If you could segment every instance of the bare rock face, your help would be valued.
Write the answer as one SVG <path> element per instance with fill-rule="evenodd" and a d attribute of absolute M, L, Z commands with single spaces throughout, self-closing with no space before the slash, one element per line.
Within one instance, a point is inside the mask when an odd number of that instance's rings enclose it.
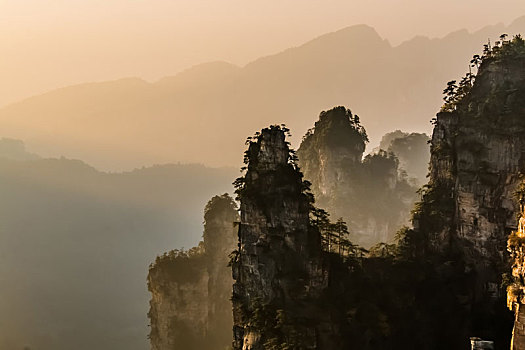
<path fill-rule="evenodd" d="M 414 226 L 416 230 L 425 234 L 426 243 L 418 250 L 420 254 L 437 256 L 436 263 L 443 272 L 449 265 L 462 266 L 465 278 L 452 284 L 458 289 L 457 299 L 463 301 L 468 320 L 465 324 L 465 329 L 476 330 L 478 334 L 471 334 L 495 341 L 496 346 L 506 347 L 509 338 L 506 334 L 509 324 L 508 315 L 502 307 L 505 303 L 505 291 L 502 287 L 502 275 L 508 270 L 507 237 L 517 227 L 515 193 L 520 181 L 520 176 L 525 170 L 525 44 L 522 38 L 516 38 L 492 49 L 487 46 L 476 77 L 466 75 L 460 83 L 450 82 L 445 92 L 445 104 L 436 119 L 431 144 L 430 178 L 422 193 L 422 199 L 414 216 Z"/>
<path fill-rule="evenodd" d="M 199 246 L 186 251 L 175 250 L 160 256 L 150 268 L 148 276 L 148 288 L 152 294 L 149 315 L 151 325 L 150 340 L 152 350 L 191 349 L 199 350 L 206 349 L 214 350 L 225 348 L 231 344 L 232 314 L 231 297 L 233 280 L 231 276 L 231 270 L 228 266 L 229 254 L 234 250 L 237 243 L 237 233 L 234 223 L 238 221 L 236 206 L 232 198 L 226 195 L 212 197 L 205 209 L 204 219 L 205 225 L 203 239 Z"/>
<path fill-rule="evenodd" d="M 499 288 L 501 277 L 507 265 L 506 243 L 509 232 L 516 228 L 516 209 L 514 193 L 520 180 L 518 175 L 525 170 L 525 103 L 525 57 L 502 57 L 485 58 L 471 90 L 451 109 L 445 110 L 438 114 L 432 140 L 431 168 L 429 186 L 440 193 L 443 212 L 449 213 L 440 223 L 426 224 L 425 230 L 436 234 L 431 238 L 436 249 L 457 250 L 464 258 L 466 263 L 474 267 L 478 277 L 478 296 L 500 297 L 503 293 Z"/>
<path fill-rule="evenodd" d="M 202 340 L 206 337 L 208 330 L 208 274 L 205 268 L 203 255 L 192 255 L 187 257 L 175 256 L 158 259 L 155 266 L 151 268 L 148 277 L 148 286 L 152 296 L 149 313 L 151 329 L 150 338 L 152 350 L 162 350 L 183 348 L 188 349 L 198 349 L 199 344 L 203 344 Z M 178 268 L 185 268 L 184 272 L 180 273 L 176 267 L 169 265 L 179 264 Z"/>
<path fill-rule="evenodd" d="M 326 271 L 322 267 L 320 233 L 309 226 L 309 215 L 312 198 L 306 192 L 307 187 L 293 160 L 293 155 L 285 139 L 285 130 L 277 125 L 263 130 L 250 144 L 246 154 L 247 170 L 245 176 L 237 180 L 238 192 L 240 201 L 241 219 L 239 230 L 239 250 L 233 261 L 233 274 L 235 281 L 233 292 L 234 320 L 234 350 L 268 349 L 278 345 L 301 349 L 320 349 L 327 342 L 338 342 L 334 332 L 323 330 L 330 327 L 330 321 L 323 319 L 323 314 L 315 302 L 327 285 Z"/>

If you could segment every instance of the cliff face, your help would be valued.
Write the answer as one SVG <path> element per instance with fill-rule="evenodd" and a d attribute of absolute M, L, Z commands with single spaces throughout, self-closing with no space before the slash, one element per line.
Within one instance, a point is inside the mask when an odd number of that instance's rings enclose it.
<path fill-rule="evenodd" d="M 206 337 L 208 330 L 208 286 L 209 276 L 206 270 L 203 251 L 196 251 L 186 256 L 173 254 L 157 260 L 155 266 L 151 268 L 148 277 L 148 286 L 152 296 L 150 303 L 150 310 L 148 314 L 151 326 L 150 339 L 152 350 L 162 350 L 183 348 L 188 349 L 197 349 L 206 344 L 202 341 Z"/>
<path fill-rule="evenodd" d="M 361 126 L 359 118 L 343 107 L 337 107 L 321 114 L 313 129 L 306 134 L 297 153 L 301 169 L 304 173 L 306 179 L 312 183 L 312 190 L 318 205 L 324 208 L 334 217 L 343 217 L 348 224 L 353 242 L 366 246 L 370 246 L 377 243 L 392 241 L 395 233 L 402 225 L 408 223 L 410 210 L 415 200 L 417 188 L 409 182 L 407 177 L 403 176 L 396 156 L 383 150 L 363 158 L 364 147 L 368 140 L 365 129 Z"/>
<path fill-rule="evenodd" d="M 450 214 L 438 225 L 423 224 L 422 229 L 436 234 L 431 237 L 434 247 L 439 250 L 457 251 L 468 265 L 473 266 L 478 276 L 477 297 L 488 296 L 496 298 L 502 295 L 499 285 L 507 264 L 506 243 L 509 232 L 516 227 L 516 208 L 513 196 L 519 181 L 519 174 L 525 170 L 525 103 L 525 56 L 514 53 L 516 45 L 523 49 L 521 41 L 516 44 L 507 43 L 500 54 L 492 54 L 484 59 L 472 87 L 468 83 L 464 84 L 462 96 L 457 97 L 455 101 L 446 103 L 442 112 L 438 114 L 432 140 L 431 168 L 429 186 L 441 193 L 444 212 Z"/>
<path fill-rule="evenodd" d="M 234 349 L 278 349 L 287 345 L 294 348 L 309 349 L 326 348 L 326 343 L 337 343 L 338 339 L 333 330 L 334 325 L 327 319 L 329 314 L 318 307 L 317 301 L 328 282 L 322 265 L 320 233 L 309 225 L 309 216 L 312 197 L 305 192 L 307 187 L 294 163 L 292 154 L 285 139 L 284 129 L 275 126 L 263 130 L 251 144 L 246 154 L 247 170 L 245 176 L 237 180 L 241 214 L 241 221 L 239 229 L 239 250 L 233 261 L 233 274 L 235 281 L 233 292 L 234 320 Z"/>
<path fill-rule="evenodd" d="M 152 294 L 149 315 L 151 325 L 150 340 L 152 350 L 187 349 L 221 349 L 231 344 L 232 310 L 230 299 L 233 281 L 228 263 L 228 255 L 235 249 L 237 234 L 234 224 L 239 219 L 234 201 L 227 195 L 213 197 L 206 205 L 204 219 L 205 225 L 203 239 L 199 246 L 186 251 L 172 251 L 159 257 L 151 267 L 148 276 L 148 288 Z"/>
<path fill-rule="evenodd" d="M 445 90 L 445 103 L 436 119 L 431 145 L 430 181 L 423 189 L 421 202 L 417 205 L 414 216 L 415 235 L 408 235 L 412 241 L 420 240 L 413 254 L 431 256 L 441 277 L 446 276 L 446 266 L 456 265 L 464 272 L 456 272 L 456 276 L 463 276 L 461 281 L 453 282 L 456 298 L 462 302 L 466 317 L 462 327 L 471 334 L 494 340 L 496 346 L 505 348 L 509 341 L 509 315 L 503 308 L 505 301 L 505 292 L 502 288 L 502 274 L 508 270 L 508 256 L 506 250 L 507 236 L 517 225 L 515 214 L 517 210 L 514 197 L 520 178 L 525 169 L 525 103 L 525 42 L 519 36 L 493 48 L 487 45 L 484 56 L 473 59 L 474 65 L 479 65 L 477 76 L 467 74 L 457 85 L 455 81 L 450 82 Z"/>

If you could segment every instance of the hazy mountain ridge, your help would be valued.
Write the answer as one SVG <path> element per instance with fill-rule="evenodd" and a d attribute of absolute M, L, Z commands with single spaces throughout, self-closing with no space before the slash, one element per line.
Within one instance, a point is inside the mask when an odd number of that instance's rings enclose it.
<path fill-rule="evenodd" d="M 78 85 L 31 98 L 0 110 L 0 126 L 7 136 L 26 139 L 31 149 L 38 149 L 45 155 L 64 154 L 69 157 L 80 158 L 103 169 L 129 169 L 139 165 L 178 161 L 189 162 L 197 161 L 212 165 L 239 165 L 245 135 L 262 126 L 283 121 L 300 135 L 314 122 L 318 111 L 337 105 L 352 105 L 368 127 L 373 147 L 379 142 L 379 136 L 391 130 L 400 128 L 409 131 L 430 131 L 429 121 L 441 104 L 440 93 L 447 81 L 463 73 L 471 56 L 479 51 L 488 38 L 496 39 L 503 32 L 513 33 L 525 30 L 525 18 L 520 18 L 509 26 L 497 25 L 487 27 L 473 33 L 458 31 L 439 39 L 429 39 L 418 37 L 394 47 L 384 40 L 370 27 L 363 25 L 354 26 L 321 36 L 305 44 L 255 61 L 242 68 L 219 62 L 200 65 L 175 76 L 151 83 L 136 79 Z M 217 147 L 195 147 L 193 132 Z"/>

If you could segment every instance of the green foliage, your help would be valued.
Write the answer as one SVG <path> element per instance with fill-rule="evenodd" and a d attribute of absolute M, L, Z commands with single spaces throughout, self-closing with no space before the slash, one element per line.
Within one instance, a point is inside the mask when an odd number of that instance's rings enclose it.
<path fill-rule="evenodd" d="M 420 194 L 421 200 L 415 204 L 415 207 L 412 213 L 413 215 L 413 220 L 423 232 L 431 232 L 436 233 L 446 228 L 446 224 L 454 214 L 453 187 L 451 184 L 443 183 L 428 183 L 421 188 L 418 193 Z"/>
<path fill-rule="evenodd" d="M 269 127 L 262 130 L 262 133 L 259 132 L 255 133 L 253 137 L 248 137 L 246 143 L 248 147 L 244 154 L 244 163 L 246 166 L 241 169 L 243 175 L 236 179 L 233 183 L 234 188 L 235 188 L 236 200 L 240 200 L 241 195 L 245 192 L 246 186 L 246 173 L 251 169 L 255 169 L 258 165 L 258 156 L 261 146 L 262 139 L 261 136 L 265 133 L 281 133 L 289 136 L 291 135 L 288 128 L 283 124 L 279 125 L 272 125 Z M 309 182 L 302 180 L 302 175 L 299 171 L 298 160 L 295 150 L 291 148 L 289 142 L 285 140 L 285 144 L 287 147 L 287 165 L 276 170 L 280 173 L 275 177 L 288 182 L 288 179 L 301 178 L 300 182 L 302 185 L 301 191 L 305 193 L 308 197 L 310 195 L 306 193 L 309 191 Z M 253 193 L 257 192 L 257 186 L 252 185 Z"/>
<path fill-rule="evenodd" d="M 271 304 L 265 303 L 259 298 L 255 298 L 249 304 L 247 315 L 250 321 L 250 326 L 256 328 L 259 333 L 263 335 L 263 339 L 264 349 L 273 350 L 282 350 L 305 349 L 304 335 L 297 331 L 301 326 L 302 321 L 297 319 L 290 319 L 285 309 Z"/>
<path fill-rule="evenodd" d="M 360 255 L 365 250 L 360 250 L 360 248 L 352 243 L 350 239 L 350 235 L 347 224 L 342 218 L 338 218 L 336 222 L 334 223 L 330 221 L 330 215 L 323 209 L 312 206 L 310 213 L 310 222 L 311 226 L 320 232 L 323 250 L 329 253 L 336 253 L 343 257 Z"/>
<path fill-rule="evenodd" d="M 202 273 L 205 269 L 206 261 L 204 243 L 201 241 L 197 247 L 194 247 L 188 250 L 182 249 L 175 249 L 156 257 L 155 262 L 149 266 L 150 276 L 161 274 L 166 281 L 176 281 L 180 283 L 195 283 L 202 275 Z M 151 282 L 148 278 L 148 285 L 149 287 Z"/>
<path fill-rule="evenodd" d="M 227 234 L 224 230 L 225 225 L 231 225 L 232 228 L 230 232 L 234 231 L 233 227 L 239 219 L 237 204 L 229 194 L 225 193 L 226 194 L 214 196 L 206 205 L 204 211 L 204 229 L 203 238 L 206 252 L 213 255 L 222 254 L 236 245 L 237 236 L 233 234 Z"/>
<path fill-rule="evenodd" d="M 519 34 L 515 36 L 510 40 L 506 40 L 507 34 L 500 35 L 500 41 L 496 41 L 494 47 L 489 43 L 484 45 L 483 55 L 475 54 L 469 64 L 469 72 L 461 79 L 459 83 L 455 80 L 449 81 L 446 88 L 443 90 L 444 98 L 444 103 L 441 109 L 442 112 L 452 112 L 458 109 L 465 97 L 469 95 L 476 79 L 476 75 L 472 73 L 471 69 L 474 68 L 479 71 L 485 65 L 491 62 L 505 60 L 515 59 L 525 57 L 525 41 Z"/>
<path fill-rule="evenodd" d="M 211 219 L 211 218 L 219 216 L 223 219 L 223 212 L 228 212 L 237 211 L 237 205 L 231 196 L 227 193 L 226 193 L 222 195 L 217 195 L 211 198 L 206 205 L 204 211 L 204 221 L 205 223 Z"/>
<path fill-rule="evenodd" d="M 360 118 L 356 115 L 354 116 L 349 109 L 339 106 L 327 111 L 320 112 L 319 120 L 315 123 L 314 128 L 308 130 L 302 141 L 301 148 L 303 153 L 309 154 L 326 146 L 341 147 L 353 149 L 357 152 L 364 152 L 365 144 L 369 142 L 366 131 L 360 123 Z M 312 156 L 310 159 L 314 159 Z"/>

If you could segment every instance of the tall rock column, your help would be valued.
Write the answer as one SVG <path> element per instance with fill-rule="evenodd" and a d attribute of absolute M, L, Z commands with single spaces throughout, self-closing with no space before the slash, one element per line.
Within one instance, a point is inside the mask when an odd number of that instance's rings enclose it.
<path fill-rule="evenodd" d="M 207 259 L 208 285 L 208 332 L 207 337 L 210 348 L 218 349 L 231 342 L 231 332 L 233 323 L 231 298 L 233 281 L 231 273 L 231 269 L 228 265 L 229 256 L 237 244 L 237 235 L 235 223 L 239 221 L 237 206 L 229 195 L 214 196 L 206 206 L 204 213 L 204 229 L 203 240 Z"/>
<path fill-rule="evenodd" d="M 214 350 L 224 348 L 231 344 L 232 314 L 232 306 L 230 301 L 233 281 L 228 263 L 229 254 L 235 249 L 237 234 L 235 224 L 238 220 L 237 206 L 228 194 L 214 196 L 208 203 L 204 211 L 204 228 L 203 241 L 188 251 L 174 250 L 159 257 L 150 267 L 148 277 L 148 288 L 152 295 L 149 314 L 151 331 L 149 336 L 152 350 L 182 349 L 187 350 Z"/>
<path fill-rule="evenodd" d="M 410 209 L 416 197 L 417 188 L 411 185 L 404 176 L 400 175 L 399 161 L 394 154 L 381 150 L 362 158 L 368 138 L 358 116 L 352 114 L 350 110 L 340 106 L 321 113 L 314 127 L 307 132 L 297 152 L 300 167 L 306 179 L 312 183 L 311 188 L 316 200 L 317 205 L 327 210 L 332 217 L 337 218 L 342 217 L 348 224 L 352 241 L 365 247 L 369 247 L 381 242 L 388 242 L 392 241 L 398 228 L 408 223 Z"/>
<path fill-rule="evenodd" d="M 286 129 L 278 126 L 264 129 L 249 145 L 246 155 L 247 170 L 246 175 L 236 181 L 240 201 L 241 219 L 239 230 L 239 251 L 233 262 L 233 274 L 235 281 L 233 292 L 234 322 L 234 350 L 249 350 L 270 349 L 274 346 L 288 345 L 294 348 L 309 349 L 323 348 L 323 326 L 322 313 L 316 307 L 315 301 L 326 286 L 326 279 L 321 260 L 321 245 L 319 232 L 309 226 L 309 215 L 312 198 L 306 191 L 308 187 L 294 162 L 294 155 L 285 139 Z"/>

